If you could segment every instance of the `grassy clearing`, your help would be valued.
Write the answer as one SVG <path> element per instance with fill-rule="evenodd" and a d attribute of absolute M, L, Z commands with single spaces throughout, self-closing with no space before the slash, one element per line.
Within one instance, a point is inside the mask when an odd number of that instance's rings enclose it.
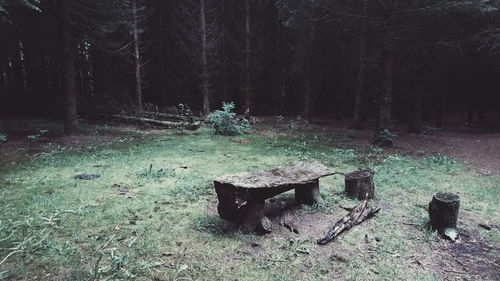
<path fill-rule="evenodd" d="M 480 176 L 449 157 L 433 155 L 418 159 L 386 154 L 383 150 L 371 147 L 362 152 L 324 145 L 326 134 L 306 135 L 290 138 L 275 133 L 263 136 L 255 134 L 244 135 L 251 143 L 234 141 L 242 137 L 227 137 L 212 135 L 210 130 L 202 129 L 194 133 L 172 131 L 150 134 L 134 134 L 132 138 L 123 137 L 111 144 L 81 149 L 59 149 L 13 165 L 1 167 L 0 180 L 0 261 L 9 256 L 0 266 L 0 280 L 332 280 L 440 280 L 442 274 L 437 267 L 437 244 L 442 243 L 425 227 L 428 217 L 425 208 L 436 191 L 458 192 L 462 199 L 460 225 L 463 231 L 478 233 L 497 246 L 500 240 L 499 230 L 483 231 L 477 227 L 477 222 L 499 224 L 500 179 Z M 317 159 L 338 171 L 345 172 L 367 167 L 376 171 L 376 200 L 383 208 L 379 215 L 346 233 L 327 246 L 317 246 L 315 240 L 346 212 L 339 206 L 351 206 L 357 203 L 343 195 L 343 176 L 333 176 L 321 180 L 322 202 L 312 207 L 304 208 L 299 215 L 313 219 L 311 229 L 298 235 L 279 228 L 271 235 L 260 237 L 242 231 L 219 219 L 215 210 L 217 200 L 212 185 L 212 179 L 227 173 L 265 169 L 305 159 Z M 92 181 L 75 180 L 73 176 L 80 173 L 98 173 L 102 177 Z M 348 138 L 340 135 L 337 140 L 340 144 Z M 115 128 L 100 128 L 101 132 Z"/>

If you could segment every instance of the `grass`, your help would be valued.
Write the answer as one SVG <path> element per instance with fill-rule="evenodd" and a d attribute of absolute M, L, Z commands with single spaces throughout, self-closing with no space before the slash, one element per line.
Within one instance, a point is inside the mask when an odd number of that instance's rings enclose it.
<path fill-rule="evenodd" d="M 11 254 L 0 266 L 0 280 L 333 280 L 441 280 L 436 266 L 438 238 L 426 228 L 427 218 L 426 206 L 435 192 L 446 191 L 458 193 L 462 199 L 460 226 L 462 230 L 476 232 L 497 245 L 500 240 L 499 229 L 485 232 L 476 228 L 478 221 L 499 224 L 499 178 L 480 176 L 447 156 L 432 155 L 419 159 L 386 154 L 382 149 L 371 148 L 364 152 L 326 145 L 320 132 L 314 137 L 306 135 L 296 138 L 275 135 L 267 136 L 252 134 L 243 136 L 251 141 L 247 144 L 232 142 L 234 138 L 214 135 L 206 128 L 194 133 L 181 133 L 174 131 L 123 135 L 112 143 L 77 149 L 65 148 L 39 154 L 31 159 L 0 167 L 0 260 Z M 298 235 L 285 231 L 278 231 L 263 237 L 244 232 L 219 219 L 215 212 L 217 200 L 212 185 L 213 179 L 227 173 L 265 169 L 305 159 L 317 159 L 338 171 L 345 172 L 368 167 L 376 172 L 376 202 L 384 208 L 377 217 L 349 231 L 327 246 L 316 246 L 317 233 L 302 233 Z M 321 213 L 329 218 L 329 224 L 317 226 L 325 231 L 346 212 L 339 206 L 351 206 L 357 203 L 343 195 L 343 177 L 338 175 L 322 179 L 321 183 L 322 201 L 313 207 L 304 208 L 304 213 Z M 73 176 L 80 173 L 101 174 L 99 179 L 89 181 L 75 180 Z M 96 136 L 117 128 L 88 127 Z M 118 195 L 118 189 L 128 189 L 130 196 Z M 110 167 L 93 167 L 104 163 Z M 414 261 L 426 264 L 424 269 Z M 364 241 L 368 234 L 369 244 Z M 51 132 L 58 129 L 50 126 Z"/>

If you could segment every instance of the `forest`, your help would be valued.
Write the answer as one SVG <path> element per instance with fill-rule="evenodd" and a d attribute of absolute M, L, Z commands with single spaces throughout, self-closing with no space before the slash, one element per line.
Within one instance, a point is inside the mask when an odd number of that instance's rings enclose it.
<path fill-rule="evenodd" d="M 152 280 L 156 281 L 205 280 L 423 280 L 500 280 L 500 69 L 500 0 L 7 0 L 0 0 L 0 280 Z"/>
<path fill-rule="evenodd" d="M 230 1 L 213 0 L 199 1 L 148 1 L 144 0 L 68 1 L 3 1 L 1 5 L 1 109 L 3 114 L 64 117 L 68 134 L 77 130 L 77 119 L 99 111 L 150 110 L 186 104 L 198 115 L 205 116 L 224 102 L 235 102 L 237 111 L 254 115 L 301 116 L 310 121 L 317 117 L 352 118 L 352 128 L 361 128 L 367 119 L 377 119 L 377 130 L 389 129 L 395 123 L 405 124 L 410 131 L 419 132 L 423 122 L 438 128 L 442 126 L 444 116 L 454 113 L 463 115 L 466 123 L 475 125 L 500 118 L 500 100 L 497 92 L 499 68 L 498 43 L 499 38 L 497 2 L 484 0 L 464 1 L 326 1 L 322 0 Z"/>

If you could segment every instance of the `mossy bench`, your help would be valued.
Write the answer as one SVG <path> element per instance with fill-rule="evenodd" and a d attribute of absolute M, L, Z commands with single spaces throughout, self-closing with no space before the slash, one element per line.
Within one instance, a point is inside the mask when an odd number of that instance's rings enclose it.
<path fill-rule="evenodd" d="M 301 203 L 311 205 L 315 203 L 319 195 L 319 178 L 334 174 L 334 172 L 320 163 L 308 161 L 310 162 L 301 162 L 270 170 L 251 173 L 241 173 L 222 176 L 214 181 L 215 187 L 219 202 L 218 207 L 218 214 L 224 219 L 238 223 L 242 223 L 246 221 L 261 220 L 264 216 L 264 208 L 265 200 L 290 190 L 295 189 L 295 199 Z"/>

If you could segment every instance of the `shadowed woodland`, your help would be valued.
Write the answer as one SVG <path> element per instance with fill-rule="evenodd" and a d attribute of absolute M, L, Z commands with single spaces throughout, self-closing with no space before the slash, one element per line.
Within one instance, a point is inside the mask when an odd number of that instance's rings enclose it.
<path fill-rule="evenodd" d="M 0 280 L 284 280 L 500 280 L 500 4 L 495 0 L 0 0 Z"/>

